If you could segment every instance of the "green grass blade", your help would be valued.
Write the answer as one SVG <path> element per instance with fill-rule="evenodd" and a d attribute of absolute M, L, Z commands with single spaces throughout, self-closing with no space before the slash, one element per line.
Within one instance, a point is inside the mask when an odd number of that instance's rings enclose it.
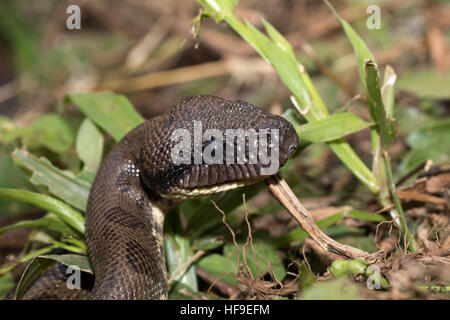
<path fill-rule="evenodd" d="M 54 240 L 52 240 L 49 242 L 59 249 L 62 249 L 69 252 L 77 254 L 86 254 L 86 250 L 83 248 L 78 248 L 80 247 L 70 245 L 63 242 L 58 241 Z"/>
<path fill-rule="evenodd" d="M 364 71 L 365 69 L 365 60 L 376 61 L 369 48 L 362 39 L 356 32 L 349 23 L 342 19 L 331 4 L 326 0 L 324 0 L 325 2 L 332 11 L 341 24 L 348 38 L 352 45 L 357 58 L 358 66 L 359 73 L 361 81 L 364 85 L 366 84 Z"/>
<path fill-rule="evenodd" d="M 72 208 L 68 205 L 61 201 L 52 197 L 46 195 L 28 191 L 24 190 L 0 188 L 0 197 L 4 197 L 30 203 L 46 210 L 53 213 L 63 221 L 77 231 L 84 235 L 85 230 L 84 223 L 84 218 L 80 212 Z"/>
<path fill-rule="evenodd" d="M 74 230 L 70 228 L 67 224 L 63 223 L 58 217 L 52 216 L 48 216 L 34 220 L 28 220 L 20 221 L 14 224 L 6 226 L 7 227 L 0 228 L 0 235 L 6 232 L 14 229 L 25 228 L 42 228 L 50 230 L 59 232 L 65 234 L 73 234 Z"/>
<path fill-rule="evenodd" d="M 343 137 L 347 135 L 361 130 L 367 128 L 370 124 L 366 122 L 359 117 L 352 113 L 338 113 L 317 121 L 307 123 L 296 128 L 297 133 L 301 139 L 311 142 L 323 142 L 332 141 Z"/>
<path fill-rule="evenodd" d="M 0 275 L 2 275 L 11 270 L 19 264 L 22 263 L 26 262 L 30 260 L 39 255 L 41 255 L 50 252 L 58 247 L 51 245 L 46 247 L 33 251 L 21 258 L 13 265 L 6 267 L 0 269 Z"/>
<path fill-rule="evenodd" d="M 311 107 L 311 100 L 304 84 L 299 70 L 299 66 L 296 60 L 292 58 L 292 54 L 283 50 L 281 46 L 278 46 L 274 43 L 266 36 L 252 25 L 246 21 L 246 26 L 252 35 L 254 40 L 257 42 L 259 47 L 277 72 L 280 78 L 283 82 L 292 92 L 300 103 L 300 108 L 305 111 L 307 107 Z M 315 108 L 311 108 L 311 113 L 314 118 L 319 118 L 320 116 L 316 114 Z"/>
<path fill-rule="evenodd" d="M 296 59 L 294 51 L 291 45 L 267 20 L 263 19 L 263 23 L 267 33 L 277 46 L 280 48 L 289 55 L 292 60 L 296 61 Z"/>
<path fill-rule="evenodd" d="M 381 146 L 383 151 L 387 151 L 390 146 L 391 145 L 396 134 L 396 130 L 394 126 L 394 122 L 392 118 L 388 117 L 383 103 L 380 86 L 377 66 L 371 60 L 365 62 L 365 71 L 368 97 L 368 102 L 372 118 L 378 127 L 378 130 L 380 137 Z"/>

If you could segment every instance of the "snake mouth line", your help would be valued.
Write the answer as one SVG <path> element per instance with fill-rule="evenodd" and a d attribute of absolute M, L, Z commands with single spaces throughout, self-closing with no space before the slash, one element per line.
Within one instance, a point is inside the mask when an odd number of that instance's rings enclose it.
<path fill-rule="evenodd" d="M 172 195 L 162 196 L 164 197 L 183 200 L 184 199 L 188 199 L 196 197 L 200 197 L 214 193 L 228 191 L 240 187 L 258 182 L 264 180 L 267 176 L 255 178 L 240 181 L 218 184 L 216 185 L 196 188 L 182 189 L 177 187 L 173 188 L 168 192 Z"/>

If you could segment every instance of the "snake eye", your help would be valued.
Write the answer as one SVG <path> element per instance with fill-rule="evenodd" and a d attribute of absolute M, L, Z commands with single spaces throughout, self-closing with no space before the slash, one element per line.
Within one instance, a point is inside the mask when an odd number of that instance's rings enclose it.
<path fill-rule="evenodd" d="M 297 145 L 293 144 L 291 144 L 288 149 L 288 155 L 289 157 L 293 155 L 297 147 Z"/>

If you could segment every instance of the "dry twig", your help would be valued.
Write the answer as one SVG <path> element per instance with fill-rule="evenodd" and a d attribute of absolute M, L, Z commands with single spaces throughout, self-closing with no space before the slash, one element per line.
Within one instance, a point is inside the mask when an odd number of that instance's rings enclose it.
<path fill-rule="evenodd" d="M 273 194 L 295 219 L 299 222 L 301 226 L 322 249 L 334 253 L 347 259 L 354 259 L 360 257 L 365 258 L 369 258 L 369 253 L 337 242 L 329 237 L 320 230 L 315 223 L 310 213 L 306 210 L 292 191 L 284 179 L 278 174 L 264 180 Z"/>

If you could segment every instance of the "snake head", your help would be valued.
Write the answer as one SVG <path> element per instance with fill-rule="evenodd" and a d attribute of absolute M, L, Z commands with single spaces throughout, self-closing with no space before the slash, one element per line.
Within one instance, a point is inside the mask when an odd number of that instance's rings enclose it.
<path fill-rule="evenodd" d="M 140 156 L 141 177 L 146 186 L 163 197 L 177 199 L 191 198 L 231 189 L 260 181 L 271 175 L 276 174 L 279 170 L 295 153 L 299 141 L 295 130 L 291 123 L 282 117 L 268 113 L 246 102 L 240 101 L 232 102 L 215 96 L 195 96 L 186 98 L 175 105 L 165 114 L 149 121 Z"/>

